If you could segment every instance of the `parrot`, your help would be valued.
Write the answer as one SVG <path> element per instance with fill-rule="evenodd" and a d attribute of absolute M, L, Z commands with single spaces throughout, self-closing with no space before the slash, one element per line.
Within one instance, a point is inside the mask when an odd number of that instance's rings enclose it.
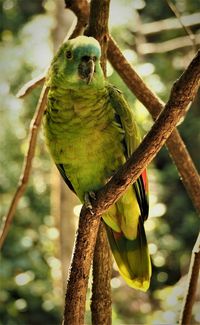
<path fill-rule="evenodd" d="M 104 75 L 100 62 L 101 56 L 101 48 L 99 43 L 95 38 L 82 35 L 64 42 L 60 47 L 51 62 L 46 80 L 46 86 L 49 87 L 47 103 L 43 119 L 44 138 L 51 156 L 62 177 L 67 185 L 88 208 L 92 208 L 90 199 L 95 197 L 95 192 L 102 188 L 133 153 L 141 141 L 140 134 L 131 109 L 120 90 L 108 82 Z M 129 186 L 125 192 L 102 216 L 111 250 L 121 275 L 127 285 L 137 290 L 147 291 L 150 285 L 151 271 L 151 263 L 144 226 L 144 222 L 148 216 L 149 205 L 148 198 L 148 183 L 146 169 L 139 177 L 134 184 Z"/>

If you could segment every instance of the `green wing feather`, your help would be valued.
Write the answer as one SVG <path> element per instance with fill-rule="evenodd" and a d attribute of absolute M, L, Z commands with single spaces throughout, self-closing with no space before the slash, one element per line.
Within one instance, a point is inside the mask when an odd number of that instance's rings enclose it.
<path fill-rule="evenodd" d="M 151 265 L 146 237 L 144 227 L 144 221 L 148 215 L 148 196 L 146 191 L 146 187 L 144 183 L 144 179 L 141 175 L 133 186 L 134 191 L 140 210 L 140 215 L 138 219 L 137 230 L 137 236 L 132 240 L 127 238 L 122 231 L 118 232 L 106 225 L 106 228 L 111 248 L 120 272 L 123 277 L 131 287 L 145 291 L 148 289 L 151 275 Z M 111 85 L 107 85 L 110 97 L 110 102 L 116 113 L 117 120 L 121 122 L 121 126 L 125 132 L 125 146 L 126 158 L 130 157 L 139 144 L 140 142 L 140 135 L 132 114 L 130 109 L 121 92 Z"/>
<path fill-rule="evenodd" d="M 137 126 L 129 107 L 122 94 L 121 91 L 112 85 L 108 84 L 108 90 L 111 104 L 119 117 L 121 122 L 122 128 L 124 129 L 125 133 L 125 139 L 128 158 L 130 156 L 140 143 L 140 134 Z"/>

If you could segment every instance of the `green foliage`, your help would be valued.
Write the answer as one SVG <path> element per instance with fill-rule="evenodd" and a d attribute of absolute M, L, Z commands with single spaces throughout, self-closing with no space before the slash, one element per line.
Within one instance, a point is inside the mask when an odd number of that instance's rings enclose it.
<path fill-rule="evenodd" d="M 11 35 L 13 32 L 16 36 L 16 34 L 23 24 L 24 24 L 34 15 L 45 12 L 44 11 L 42 1 L 38 0 L 33 1 L 19 0 L 0 0 L 0 30 L 1 38 L 3 35 L 3 37 Z"/>
<path fill-rule="evenodd" d="M 61 299 L 55 291 L 54 281 L 56 276 L 53 272 L 53 266 L 56 262 L 56 251 L 52 236 L 56 231 L 52 218 L 49 214 L 50 204 L 50 191 L 49 184 L 50 162 L 45 149 L 41 135 L 40 136 L 33 165 L 33 170 L 27 191 L 21 200 L 11 229 L 2 251 L 0 275 L 1 290 L 0 319 L 0 324 L 55 324 L 60 321 L 61 309 Z M 35 91 L 28 98 L 23 101 L 16 98 L 15 95 L 21 85 L 32 78 L 31 72 L 42 72 L 46 65 L 51 54 L 48 45 L 50 29 L 46 27 L 46 47 L 47 59 L 42 68 L 41 63 L 31 61 L 30 54 L 30 38 L 34 48 L 32 55 L 40 50 L 42 37 L 33 38 L 33 31 L 38 25 L 39 19 L 44 26 L 51 20 L 47 15 L 35 17 L 32 21 L 23 26 L 21 25 L 29 19 L 23 10 L 32 7 L 25 4 L 21 7 L 19 2 L 5 1 L 4 6 L 12 5 L 20 11 L 18 19 L 14 20 L 12 27 L 10 20 L 5 16 L 6 28 L 10 27 L 10 31 L 21 29 L 15 37 L 10 33 L 12 37 L 4 39 L 0 45 L 1 67 L 1 93 L 2 97 L 1 108 L 1 122 L 3 126 L 0 130 L 1 141 L 0 146 L 0 160 L 2 172 L 0 178 L 1 208 L 1 217 L 6 213 L 17 184 L 22 168 L 23 159 L 27 146 L 27 137 L 29 126 L 38 98 L 40 89 Z M 27 15 L 37 14 L 37 10 L 34 10 Z"/>

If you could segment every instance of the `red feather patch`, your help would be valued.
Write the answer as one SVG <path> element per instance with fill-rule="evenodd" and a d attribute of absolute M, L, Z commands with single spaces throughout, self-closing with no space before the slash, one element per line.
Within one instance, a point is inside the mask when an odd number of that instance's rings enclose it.
<path fill-rule="evenodd" d="M 145 192 L 148 192 L 148 181 L 147 174 L 147 170 L 145 169 L 142 173 L 142 175 L 141 173 L 142 179 L 144 184 Z"/>

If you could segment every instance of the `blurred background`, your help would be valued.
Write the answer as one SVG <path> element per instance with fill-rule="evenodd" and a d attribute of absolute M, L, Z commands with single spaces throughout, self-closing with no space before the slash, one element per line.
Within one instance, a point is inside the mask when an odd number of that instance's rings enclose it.
<path fill-rule="evenodd" d="M 10 231 L 2 252 L 0 274 L 0 325 L 36 325 L 44 324 L 55 325 L 60 323 L 62 316 L 64 292 L 78 218 L 81 206 L 76 197 L 68 190 L 55 169 L 45 146 L 41 129 L 38 141 L 30 180 L 25 194 L 20 202 Z M 0 0 L 0 87 L 1 101 L 0 112 L 1 116 L 0 137 L 0 209 L 1 221 L 7 210 L 18 182 L 22 166 L 23 158 L 27 148 L 27 138 L 30 122 L 33 115 L 41 88 L 36 89 L 22 100 L 16 98 L 17 91 L 28 81 L 44 72 L 50 62 L 55 51 L 76 19 L 72 13 L 64 8 L 64 0 L 31 1 L 21 0 Z M 114 263 L 112 280 L 113 318 L 113 325 L 130 324 L 175 324 L 178 320 L 186 284 L 191 252 L 197 237 L 199 223 L 197 215 L 166 149 L 164 147 L 149 167 L 150 199 L 150 216 L 146 224 L 146 229 L 153 266 L 153 274 L 149 292 L 143 293 L 129 288 L 120 277 Z M 167 101 L 173 82 L 177 79 L 193 57 L 200 41 L 200 0 L 178 0 L 174 2 L 185 24 L 195 36 L 196 46 L 173 13 L 166 1 L 149 0 L 111 0 L 110 19 L 110 31 L 126 57 L 146 83 L 159 97 Z M 197 97 L 185 119 L 178 128 L 196 165 L 200 168 L 200 113 L 199 109 L 200 98 Z M 127 88 L 112 67 L 108 63 L 108 76 L 111 82 L 123 91 L 135 114 L 143 136 L 147 133 L 153 122 L 148 112 Z M 200 295 L 198 292 L 193 309 L 193 324 L 200 324 Z M 91 324 L 89 311 L 91 283 L 88 292 L 86 324 Z"/>

